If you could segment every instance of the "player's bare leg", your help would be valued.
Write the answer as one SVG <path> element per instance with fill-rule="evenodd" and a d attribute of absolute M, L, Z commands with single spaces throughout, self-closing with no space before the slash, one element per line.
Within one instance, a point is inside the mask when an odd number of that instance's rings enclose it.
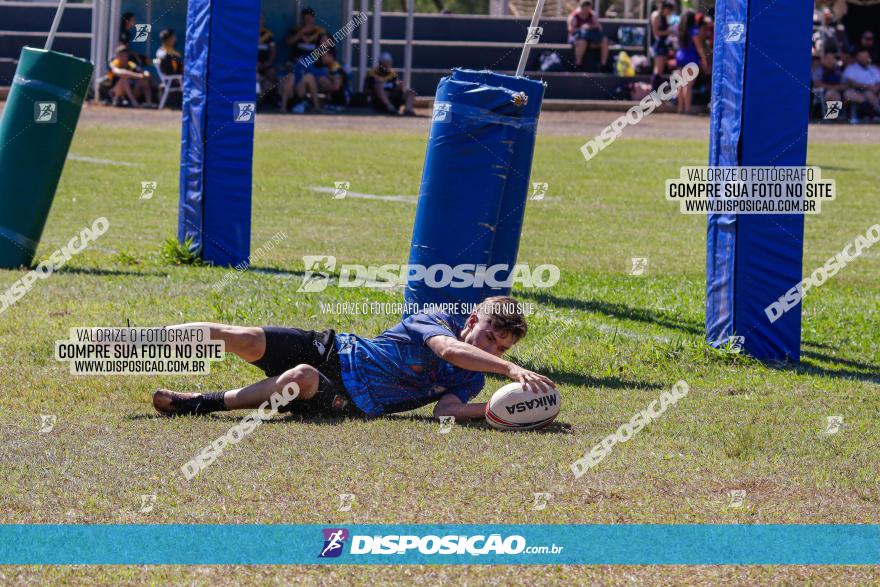
<path fill-rule="evenodd" d="M 237 326 L 206 322 L 194 322 L 177 325 L 168 326 L 167 329 L 210 328 L 210 340 L 223 340 L 226 351 L 237 355 L 247 362 L 253 362 L 263 357 L 266 349 L 266 342 L 265 333 L 262 328 Z"/>
<path fill-rule="evenodd" d="M 317 392 L 320 381 L 319 372 L 312 366 L 302 364 L 274 377 L 270 377 L 246 387 L 223 392 L 202 394 L 178 392 L 161 388 L 153 394 L 153 405 L 159 413 L 169 416 L 188 414 L 205 414 L 218 411 L 258 408 L 265 403 L 270 401 L 273 395 L 281 394 L 296 401 L 310 400 Z"/>

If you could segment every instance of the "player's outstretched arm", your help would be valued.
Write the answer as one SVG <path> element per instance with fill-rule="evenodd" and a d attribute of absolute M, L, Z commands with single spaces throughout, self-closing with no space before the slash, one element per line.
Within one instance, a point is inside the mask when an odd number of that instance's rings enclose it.
<path fill-rule="evenodd" d="M 449 393 L 442 396 L 435 406 L 432 414 L 436 417 L 452 416 L 458 421 L 463 420 L 480 419 L 484 418 L 486 405 L 485 403 L 463 403 L 455 394 Z"/>
<path fill-rule="evenodd" d="M 521 383 L 537 393 L 542 386 L 537 384 L 555 385 L 550 378 L 521 367 L 511 362 L 484 351 L 472 345 L 447 336 L 434 336 L 427 341 L 427 346 L 442 359 L 460 368 L 472 371 L 499 374 Z"/>

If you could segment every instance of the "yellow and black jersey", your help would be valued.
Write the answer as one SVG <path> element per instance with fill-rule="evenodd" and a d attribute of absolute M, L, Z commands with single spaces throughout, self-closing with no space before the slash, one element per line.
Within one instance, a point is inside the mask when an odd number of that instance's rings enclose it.
<path fill-rule="evenodd" d="M 297 41 L 291 48 L 291 56 L 294 58 L 310 53 L 317 48 L 321 37 L 326 34 L 326 30 L 319 26 L 312 26 L 309 30 L 299 37 Z M 299 33 L 302 27 L 292 27 L 288 34 L 288 38 L 295 36 Z"/>
<path fill-rule="evenodd" d="M 393 68 L 388 68 L 380 66 L 368 70 L 368 77 L 381 81 L 385 89 L 388 90 L 394 89 L 399 83 L 398 74 Z"/>
<path fill-rule="evenodd" d="M 173 48 L 160 47 L 157 51 L 155 64 L 164 75 L 175 75 L 183 73 L 183 64 L 181 54 Z"/>
<path fill-rule="evenodd" d="M 118 58 L 114 58 L 114 59 L 110 61 L 110 69 L 107 74 L 107 78 L 111 81 L 115 81 L 116 77 L 113 71 L 114 68 L 119 69 L 126 69 L 130 71 L 134 72 L 138 71 L 138 65 L 133 61 L 127 61 L 124 65 Z"/>
<path fill-rule="evenodd" d="M 267 28 L 262 27 L 260 31 L 258 45 L 258 62 L 263 63 L 267 62 L 271 57 L 273 48 L 275 47 L 275 42 L 273 32 Z"/>

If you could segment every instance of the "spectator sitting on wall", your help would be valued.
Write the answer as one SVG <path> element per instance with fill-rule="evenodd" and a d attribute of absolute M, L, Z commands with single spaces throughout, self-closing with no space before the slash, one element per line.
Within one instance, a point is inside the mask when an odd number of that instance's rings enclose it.
<path fill-rule="evenodd" d="M 844 98 L 851 106 L 851 112 L 850 123 L 858 123 L 858 109 L 866 103 L 871 106 L 875 115 L 880 115 L 880 102 L 878 102 L 878 92 L 880 92 L 880 68 L 872 64 L 870 54 L 867 50 L 863 49 L 856 52 L 855 63 L 847 66 L 843 73 L 842 80 L 848 87 L 844 93 Z"/>
<path fill-rule="evenodd" d="M 842 78 L 842 72 L 836 56 L 832 53 L 825 53 L 821 58 L 820 62 L 812 70 L 812 79 L 813 91 L 823 102 L 834 101 L 842 101 L 844 92 L 847 87 Z"/>
<path fill-rule="evenodd" d="M 579 69 L 583 68 L 583 60 L 588 48 L 597 48 L 601 50 L 600 59 L 602 70 L 606 69 L 609 56 L 608 41 L 602 30 L 597 14 L 592 9 L 592 0 L 583 0 L 578 7 L 568 16 L 568 23 L 569 43 L 573 46 L 575 55 L 575 67 Z"/>
<path fill-rule="evenodd" d="M 292 96 L 296 98 L 296 103 L 291 112 L 298 114 L 305 113 L 310 106 L 313 112 L 321 114 L 324 110 L 321 98 L 322 93 L 334 111 L 348 104 L 346 92 L 346 77 L 342 66 L 336 62 L 334 52 L 329 50 L 319 56 L 317 61 L 311 62 L 300 73 L 296 74 L 296 81 L 291 95 L 289 85 L 286 91 L 282 90 L 282 98 L 285 106 Z"/>
<path fill-rule="evenodd" d="M 145 106 L 150 107 L 155 106 L 152 102 L 152 91 L 149 72 L 142 69 L 132 58 L 128 49 L 125 45 L 119 45 L 116 50 L 116 56 L 110 63 L 110 69 L 107 75 L 111 82 L 111 88 L 110 92 L 114 106 L 120 105 L 122 100 L 126 99 L 131 106 L 139 107 L 138 98 L 145 98 Z"/>
<path fill-rule="evenodd" d="M 289 61 L 295 63 L 301 58 L 309 54 L 319 46 L 321 37 L 327 34 L 325 29 L 317 25 L 315 11 L 309 7 L 305 7 L 301 12 L 301 24 L 290 29 L 286 38 L 286 44 L 289 48 Z"/>
<path fill-rule="evenodd" d="M 704 52 L 703 28 L 697 25 L 695 12 L 691 10 L 686 10 L 679 25 L 679 48 L 676 53 L 676 66 L 680 70 L 689 63 L 695 63 L 699 65 L 701 71 L 708 71 L 708 61 Z M 678 114 L 690 114 L 694 83 L 680 84 L 678 89 L 677 110 Z"/>
<path fill-rule="evenodd" d="M 284 112 L 288 111 L 288 104 L 292 102 L 299 107 L 295 113 L 304 113 L 307 104 L 301 100 L 305 96 L 304 91 L 311 86 L 311 81 L 303 83 L 303 80 L 307 73 L 312 73 L 311 68 L 315 63 L 314 50 L 311 54 L 304 55 L 295 61 L 286 63 L 287 73 L 280 81 L 279 85 L 280 103 L 280 109 Z M 322 34 L 317 38 L 316 47 L 322 47 L 329 38 L 326 34 Z"/>
<path fill-rule="evenodd" d="M 867 50 L 870 56 L 873 64 L 880 63 L 880 51 L 875 43 L 874 34 L 871 30 L 865 30 L 860 37 L 857 50 Z"/>
<path fill-rule="evenodd" d="M 398 76 L 392 66 L 392 56 L 385 51 L 380 57 L 378 66 L 369 70 L 365 82 L 365 91 L 370 97 L 373 108 L 377 111 L 392 114 L 398 114 L 402 105 L 404 108 L 403 115 L 414 115 L 413 105 L 414 99 L 414 94 Z"/>
<path fill-rule="evenodd" d="M 662 81 L 661 76 L 665 74 L 667 67 L 669 54 L 671 49 L 672 30 L 670 26 L 669 19 L 675 8 L 675 4 L 670 0 L 663 0 L 660 8 L 652 13 L 650 19 L 653 41 L 651 48 L 653 60 L 653 74 L 651 80 L 652 89 L 657 89 Z"/>
<path fill-rule="evenodd" d="M 261 13 L 260 22 L 260 29 L 258 42 L 257 63 L 257 81 L 260 89 L 259 92 L 262 95 L 272 90 L 277 84 L 277 78 L 275 65 L 275 61 L 277 54 L 277 48 L 273 33 L 265 25 L 265 15 Z"/>
<path fill-rule="evenodd" d="M 183 62 L 181 54 L 177 51 L 175 47 L 177 39 L 174 29 L 164 29 L 160 33 L 161 46 L 157 49 L 154 63 L 163 75 L 181 75 L 183 72 Z"/>
<path fill-rule="evenodd" d="M 319 91 L 326 96 L 326 108 L 336 111 L 340 111 L 348 105 L 350 98 L 347 73 L 341 64 L 337 62 L 335 50 L 331 49 L 320 57 L 312 69 L 316 79 Z"/>

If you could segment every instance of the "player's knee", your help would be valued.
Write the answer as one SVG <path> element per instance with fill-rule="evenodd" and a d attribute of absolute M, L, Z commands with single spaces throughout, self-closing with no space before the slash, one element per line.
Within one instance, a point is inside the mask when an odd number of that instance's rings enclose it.
<path fill-rule="evenodd" d="M 319 374 L 316 368 L 303 364 L 286 371 L 279 376 L 278 381 L 278 385 L 282 389 L 290 385 L 295 385 L 294 389 L 298 389 L 297 399 L 304 400 L 310 399 L 317 391 L 319 380 Z"/>

